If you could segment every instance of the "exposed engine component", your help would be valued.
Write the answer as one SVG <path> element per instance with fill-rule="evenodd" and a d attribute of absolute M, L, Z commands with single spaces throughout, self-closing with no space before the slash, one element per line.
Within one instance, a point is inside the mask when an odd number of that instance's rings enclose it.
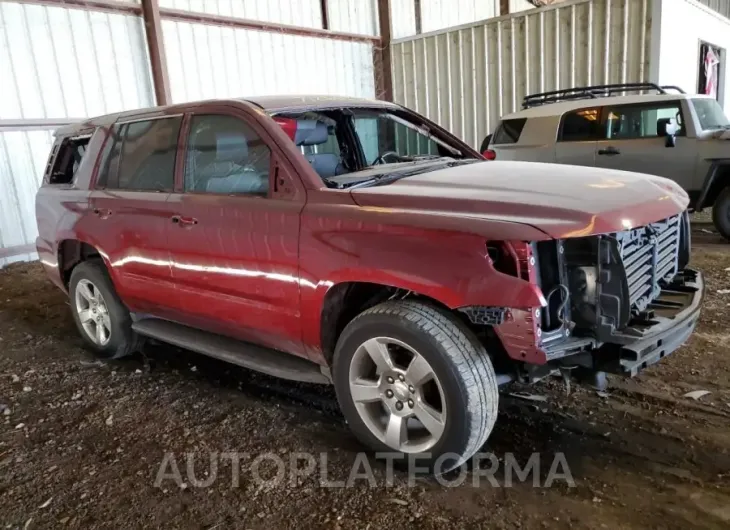
<path fill-rule="evenodd" d="M 594 266 L 578 266 L 569 269 L 569 280 L 570 292 L 572 295 L 572 308 L 574 312 L 574 317 L 587 324 L 595 323 L 597 319 L 598 269 Z"/>

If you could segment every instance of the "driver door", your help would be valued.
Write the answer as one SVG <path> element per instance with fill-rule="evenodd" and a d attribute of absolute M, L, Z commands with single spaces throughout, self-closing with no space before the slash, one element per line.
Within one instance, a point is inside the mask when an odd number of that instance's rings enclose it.
<path fill-rule="evenodd" d="M 169 200 L 174 213 L 170 220 L 169 244 L 173 279 L 177 288 L 179 307 L 178 320 L 184 324 L 280 350 L 295 352 L 302 350 L 299 311 L 298 255 L 299 217 L 304 198 L 280 197 L 274 193 L 273 179 L 279 167 L 276 145 L 254 118 L 242 113 L 234 115 L 215 106 L 211 111 L 203 110 L 188 116 L 182 176 Z M 286 177 L 282 168 L 279 178 Z"/>

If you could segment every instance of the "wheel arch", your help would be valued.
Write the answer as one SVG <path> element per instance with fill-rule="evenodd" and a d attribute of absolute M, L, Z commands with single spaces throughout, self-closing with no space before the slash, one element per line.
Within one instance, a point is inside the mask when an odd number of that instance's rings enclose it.
<path fill-rule="evenodd" d="M 76 238 L 68 238 L 59 241 L 57 249 L 57 258 L 58 268 L 64 287 L 68 289 L 72 271 L 78 264 L 91 259 L 98 259 L 103 261 L 108 271 L 110 269 L 108 261 L 103 252 L 93 244 Z"/>
<path fill-rule="evenodd" d="M 331 365 L 334 355 L 337 340 L 344 329 L 356 316 L 370 308 L 388 300 L 401 299 L 417 299 L 456 314 L 447 304 L 435 298 L 392 285 L 362 281 L 343 281 L 332 286 L 327 290 L 321 306 L 319 335 L 322 353 L 327 365 Z"/>

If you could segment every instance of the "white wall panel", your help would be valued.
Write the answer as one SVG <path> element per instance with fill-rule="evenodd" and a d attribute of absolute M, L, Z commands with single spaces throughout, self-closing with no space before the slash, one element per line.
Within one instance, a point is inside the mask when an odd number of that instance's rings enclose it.
<path fill-rule="evenodd" d="M 321 28 L 322 24 L 320 4 L 319 0 L 159 0 L 160 7 L 162 7 L 227 16 L 315 28 Z M 353 0 L 357 2 L 369 2 L 369 0 Z"/>
<path fill-rule="evenodd" d="M 211 98 L 239 97 L 256 95 L 313 94 L 375 97 L 372 45 L 368 43 L 342 41 L 251 30 L 163 20 L 162 23 L 173 102 L 179 102 Z"/>
<path fill-rule="evenodd" d="M 0 8 L 0 119 L 26 119 L 72 117 L 79 118 L 152 105 L 154 98 L 146 49 L 143 25 L 139 17 L 56 7 L 3 2 Z"/>
<path fill-rule="evenodd" d="M 375 0 L 328 0 L 328 17 L 330 29 L 334 31 L 339 31 L 358 34 L 375 35 L 379 34 L 377 5 Z"/>
<path fill-rule="evenodd" d="M 391 29 L 392 33 L 391 37 L 394 39 L 402 38 L 416 34 L 415 15 L 415 5 L 413 0 L 391 0 Z"/>
<path fill-rule="evenodd" d="M 658 58 L 658 81 L 662 84 L 677 85 L 689 93 L 697 93 L 699 78 L 700 42 L 703 41 L 725 49 L 725 62 L 719 70 L 724 81 L 720 83 L 720 89 L 724 88 L 724 93 L 720 98 L 726 110 L 730 108 L 730 80 L 727 62 L 730 58 L 730 20 L 699 4 L 690 0 L 662 1 L 661 8 L 660 35 L 658 43 L 659 47 L 654 53 Z"/>
<path fill-rule="evenodd" d="M 35 194 L 40 184 L 44 168 L 52 143 L 52 131 L 0 131 L 0 204 L 0 249 L 34 243 L 37 236 L 35 216 Z M 34 258 L 35 254 L 27 254 L 4 259 L 0 258 L 0 267 L 13 261 L 20 261 Z"/>
<path fill-rule="evenodd" d="M 524 96 L 531 93 L 583 85 L 647 80 L 649 75 L 651 0 L 575 0 L 551 7 L 533 10 L 424 35 L 396 40 L 392 47 L 395 100 L 426 115 L 477 148 L 485 135 L 493 131 L 501 116 L 519 109 Z"/>

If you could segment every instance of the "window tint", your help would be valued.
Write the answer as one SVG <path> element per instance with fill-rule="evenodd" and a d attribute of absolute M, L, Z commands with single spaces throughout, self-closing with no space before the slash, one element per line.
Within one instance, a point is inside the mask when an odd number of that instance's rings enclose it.
<path fill-rule="evenodd" d="M 505 144 L 512 144 L 517 143 L 524 127 L 526 123 L 526 119 L 521 119 L 503 120 L 494 135 L 491 143 L 496 145 Z"/>
<path fill-rule="evenodd" d="M 117 179 L 119 189 L 162 191 L 172 191 L 174 184 L 174 169 L 177 143 L 181 122 L 180 117 L 141 121 L 137 121 L 126 124 L 122 146 Z"/>
<path fill-rule="evenodd" d="M 251 127 L 238 118 L 222 115 L 198 115 L 191 120 L 191 127 L 186 156 L 185 191 L 267 196 L 269 187 L 270 149 Z"/>
<path fill-rule="evenodd" d="M 580 110 L 564 114 L 560 142 L 596 140 L 599 136 L 599 127 L 600 109 L 582 109 Z"/>
<path fill-rule="evenodd" d="M 666 137 L 666 130 L 669 123 L 678 125 L 677 135 L 684 135 L 684 128 L 680 126 L 683 122 L 678 101 L 670 104 L 637 105 L 613 107 L 608 109 L 601 128 L 601 139 L 628 139 Z"/>

